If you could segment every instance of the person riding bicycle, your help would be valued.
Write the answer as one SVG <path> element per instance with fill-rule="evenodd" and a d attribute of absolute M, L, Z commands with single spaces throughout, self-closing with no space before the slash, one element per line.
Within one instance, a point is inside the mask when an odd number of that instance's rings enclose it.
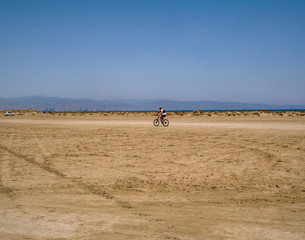
<path fill-rule="evenodd" d="M 160 115 L 160 119 L 162 123 L 163 121 L 166 116 L 166 111 L 161 107 L 160 107 L 158 112 L 157 115 L 157 116 Z"/>

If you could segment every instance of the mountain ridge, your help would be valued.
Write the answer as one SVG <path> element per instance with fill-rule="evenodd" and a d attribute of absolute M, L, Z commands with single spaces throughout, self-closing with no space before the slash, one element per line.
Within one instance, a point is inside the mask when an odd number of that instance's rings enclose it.
<path fill-rule="evenodd" d="M 28 97 L 0 98 L 0 110 L 26 110 L 46 111 L 63 112 L 78 111 L 82 112 L 91 111 L 151 111 L 156 110 L 161 106 L 168 110 L 174 111 L 189 110 L 262 110 L 285 109 L 305 109 L 305 105 L 278 105 L 258 103 L 228 102 L 208 101 L 209 100 L 195 101 L 179 101 L 164 99 L 144 99 L 140 100 L 136 99 L 124 99 L 102 100 L 95 100 L 87 98 L 82 98 L 78 99 L 38 96 L 31 96 Z"/>

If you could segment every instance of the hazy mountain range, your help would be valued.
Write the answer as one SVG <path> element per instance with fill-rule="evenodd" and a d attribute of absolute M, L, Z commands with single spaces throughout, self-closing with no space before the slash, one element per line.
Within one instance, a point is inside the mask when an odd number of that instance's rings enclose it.
<path fill-rule="evenodd" d="M 255 110 L 288 109 L 305 109 L 305 105 L 278 105 L 258 104 L 234 102 L 199 101 L 184 101 L 162 100 L 145 99 L 145 100 L 120 99 L 108 100 L 95 100 L 82 98 L 82 99 L 61 98 L 38 96 L 31 97 L 5 98 L 0 98 L 0 110 L 28 110 L 65 112 L 74 111 L 156 111 L 161 106 L 168 110 L 243 110 Z"/>

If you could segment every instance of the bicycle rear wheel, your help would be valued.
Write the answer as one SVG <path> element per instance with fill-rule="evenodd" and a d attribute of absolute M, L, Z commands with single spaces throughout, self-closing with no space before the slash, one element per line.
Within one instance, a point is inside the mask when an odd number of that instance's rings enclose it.
<path fill-rule="evenodd" d="M 163 124 L 165 127 L 169 126 L 169 120 L 165 119 L 163 120 Z"/>
<path fill-rule="evenodd" d="M 153 125 L 157 127 L 159 125 L 159 121 L 160 120 L 156 119 L 153 121 Z"/>

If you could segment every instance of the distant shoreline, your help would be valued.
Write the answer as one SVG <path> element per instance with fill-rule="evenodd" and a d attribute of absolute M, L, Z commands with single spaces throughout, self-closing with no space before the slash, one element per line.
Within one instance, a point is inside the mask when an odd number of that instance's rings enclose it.
<path fill-rule="evenodd" d="M 33 97 L 10 98 L 8 99 L 0 98 L 0 110 L 10 111 L 11 110 L 24 110 L 28 109 L 43 112 L 152 112 L 159 110 L 160 105 L 169 112 L 193 112 L 191 111 L 210 112 L 248 111 L 269 111 L 273 112 L 296 111 L 298 112 L 305 111 L 305 104 L 299 105 L 281 105 L 254 103 L 230 102 L 204 101 L 178 101 L 162 99 L 142 99 L 144 100 L 128 99 L 100 100 L 82 99 L 58 98 L 54 97 L 33 96 Z"/>
<path fill-rule="evenodd" d="M 252 109 L 250 110 L 245 109 L 241 110 L 166 110 L 166 112 L 192 112 L 196 111 L 203 112 L 305 112 L 305 109 Z M 108 112 L 112 113 L 119 112 L 123 112 L 134 113 L 132 112 L 139 113 L 143 113 L 148 112 L 146 113 L 152 112 L 156 112 L 159 110 L 125 110 L 127 111 L 122 110 L 118 111 L 119 110 L 106 110 L 104 111 L 53 111 L 58 113 L 69 112 L 71 113 L 76 112 L 89 112 L 87 113 L 96 112 Z M 41 112 L 46 112 L 44 111 L 38 111 Z"/>
<path fill-rule="evenodd" d="M 183 112 L 187 113 L 192 112 L 239 112 L 257 112 L 272 113 L 279 112 L 277 113 L 290 112 L 305 112 L 305 109 L 249 109 L 251 110 L 246 109 L 242 109 L 240 110 L 167 110 L 167 112 L 178 112 L 183 113 Z M 159 110 L 125 110 L 127 111 L 121 110 L 122 111 L 114 110 L 104 110 L 98 111 L 100 110 L 94 111 L 40 111 L 29 109 L 20 109 L 16 110 L 10 109 L 8 110 L 4 110 L 0 111 L 1 112 L 11 111 L 15 112 L 28 111 L 38 112 L 45 113 L 78 113 L 76 112 L 85 113 L 116 113 L 116 112 L 120 113 L 124 112 L 125 113 L 145 113 L 156 112 Z"/>
<path fill-rule="evenodd" d="M 196 111 L 203 112 L 305 112 L 305 109 L 262 109 L 259 110 L 255 109 L 248 110 L 244 109 L 242 110 L 167 110 L 167 112 L 192 112 Z M 100 111 L 103 112 L 157 112 L 157 110 L 150 110 L 146 111 L 146 110 L 144 111 Z M 95 112 L 100 112 L 98 111 L 97 111 Z"/>

